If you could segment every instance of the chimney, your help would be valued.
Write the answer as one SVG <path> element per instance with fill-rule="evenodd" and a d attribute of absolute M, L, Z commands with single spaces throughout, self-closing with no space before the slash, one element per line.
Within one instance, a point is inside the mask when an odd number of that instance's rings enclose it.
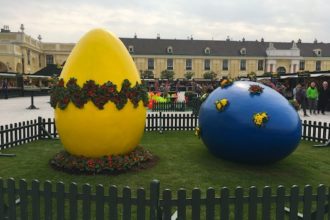
<path fill-rule="evenodd" d="M 4 25 L 2 29 L 1 30 L 2 33 L 9 33 L 10 31 L 9 26 L 8 25 Z"/>
<path fill-rule="evenodd" d="M 24 33 L 25 28 L 23 23 L 22 25 L 21 23 L 20 28 L 21 32 Z"/>

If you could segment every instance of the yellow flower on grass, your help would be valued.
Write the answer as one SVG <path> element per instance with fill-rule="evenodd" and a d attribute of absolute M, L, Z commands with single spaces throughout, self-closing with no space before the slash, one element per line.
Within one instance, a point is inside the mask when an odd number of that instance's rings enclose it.
<path fill-rule="evenodd" d="M 259 112 L 261 113 L 257 113 L 253 115 L 253 121 L 256 126 L 260 127 L 265 126 L 265 123 L 267 123 L 269 118 L 266 112 Z"/>
<path fill-rule="evenodd" d="M 218 111 L 223 111 L 229 104 L 229 103 L 228 99 L 223 99 L 216 101 L 215 104 Z"/>
<path fill-rule="evenodd" d="M 199 127 L 196 127 L 195 130 L 195 137 L 196 135 L 199 139 L 200 137 L 200 133 L 201 131 Z"/>

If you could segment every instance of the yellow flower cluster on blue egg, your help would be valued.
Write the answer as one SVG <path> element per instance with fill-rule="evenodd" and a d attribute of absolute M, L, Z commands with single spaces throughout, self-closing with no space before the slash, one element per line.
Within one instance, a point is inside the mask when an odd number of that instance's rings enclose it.
<path fill-rule="evenodd" d="M 263 126 L 268 120 L 268 116 L 266 112 L 260 112 L 262 113 L 258 113 L 254 114 L 253 119 L 253 120 L 256 126 L 257 125 L 259 127 Z"/>
<path fill-rule="evenodd" d="M 216 101 L 215 104 L 218 111 L 223 111 L 229 104 L 229 103 L 228 99 L 223 99 Z"/>

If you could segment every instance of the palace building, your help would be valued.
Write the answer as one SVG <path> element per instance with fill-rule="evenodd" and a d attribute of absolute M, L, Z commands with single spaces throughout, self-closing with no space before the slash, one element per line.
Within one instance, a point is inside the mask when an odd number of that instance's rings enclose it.
<path fill-rule="evenodd" d="M 249 73 L 253 72 L 260 76 L 266 72 L 293 73 L 304 71 L 326 71 L 330 70 L 330 44 L 315 41 L 311 43 L 302 42 L 301 40 L 289 42 L 267 42 L 262 39 L 259 41 L 247 41 L 243 39 L 239 41 L 233 41 L 228 39 L 223 41 L 218 40 L 172 39 L 162 39 L 159 37 L 152 39 L 139 38 L 136 36 L 132 38 L 120 38 L 131 55 L 136 65 L 138 70 L 143 71 L 148 70 L 153 72 L 155 78 L 160 78 L 160 73 L 164 70 L 173 70 L 175 73 L 174 78 L 184 78 L 185 72 L 194 72 L 194 78 L 202 78 L 205 72 L 214 71 L 217 75 L 217 79 L 226 76 L 234 77 L 241 76 L 245 76 Z M 63 65 L 75 44 L 71 43 L 49 43 L 43 42 L 40 35 L 35 39 L 24 33 L 24 27 L 21 27 L 21 32 L 10 32 L 8 25 L 1 29 L 0 36 L 0 72 L 9 72 L 31 74 L 47 66 L 47 64 L 52 64 Z"/>

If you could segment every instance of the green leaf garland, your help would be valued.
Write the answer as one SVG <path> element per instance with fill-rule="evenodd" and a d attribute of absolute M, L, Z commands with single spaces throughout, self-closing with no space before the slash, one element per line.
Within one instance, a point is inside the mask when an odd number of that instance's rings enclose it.
<path fill-rule="evenodd" d="M 147 90 L 144 85 L 136 83 L 135 87 L 131 87 L 131 83 L 126 79 L 122 82 L 122 87 L 119 92 L 116 85 L 109 81 L 101 85 L 96 84 L 94 80 L 90 80 L 84 83 L 81 88 L 77 83 L 77 79 L 73 78 L 70 78 L 66 85 L 63 79 L 60 79 L 58 83 L 51 90 L 50 104 L 54 109 L 58 107 L 63 110 L 67 107 L 71 101 L 77 108 L 82 108 L 88 101 L 92 101 L 95 106 L 99 109 L 102 110 L 105 104 L 109 102 L 113 102 L 118 110 L 121 110 L 126 104 L 130 100 L 134 107 L 138 107 L 140 101 L 142 101 L 145 107 L 148 103 L 148 99 Z"/>

